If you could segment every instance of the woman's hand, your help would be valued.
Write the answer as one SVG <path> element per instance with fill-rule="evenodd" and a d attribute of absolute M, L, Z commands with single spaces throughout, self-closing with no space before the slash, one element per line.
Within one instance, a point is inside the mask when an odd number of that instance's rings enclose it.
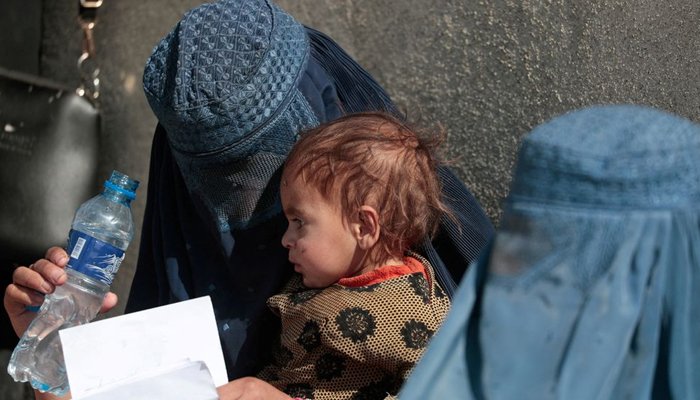
<path fill-rule="evenodd" d="M 66 252 L 58 247 L 52 247 L 47 251 L 44 259 L 38 260 L 28 267 L 20 266 L 13 272 L 13 283 L 6 288 L 4 299 L 4 306 L 16 333 L 20 338 L 36 315 L 36 311 L 27 309 L 27 307 L 38 307 L 44 302 L 43 294 L 53 293 L 56 287 L 65 284 L 67 277 L 65 270 L 69 258 Z M 117 304 L 117 296 L 111 292 L 106 295 L 100 312 L 106 312 Z"/>
<path fill-rule="evenodd" d="M 217 388 L 221 400 L 290 400 L 291 397 L 268 383 L 257 378 L 251 377 L 245 377 L 230 382 Z"/>

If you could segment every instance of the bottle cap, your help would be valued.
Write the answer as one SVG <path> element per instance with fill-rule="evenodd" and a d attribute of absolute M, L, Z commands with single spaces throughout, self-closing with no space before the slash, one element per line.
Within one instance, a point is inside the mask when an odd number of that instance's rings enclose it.
<path fill-rule="evenodd" d="M 114 190 L 123 194 L 131 200 L 135 199 L 136 195 L 135 191 L 138 187 L 140 182 L 132 179 L 128 176 L 115 170 L 114 170 L 111 175 L 110 179 L 104 182 L 104 186 L 110 189 Z"/>

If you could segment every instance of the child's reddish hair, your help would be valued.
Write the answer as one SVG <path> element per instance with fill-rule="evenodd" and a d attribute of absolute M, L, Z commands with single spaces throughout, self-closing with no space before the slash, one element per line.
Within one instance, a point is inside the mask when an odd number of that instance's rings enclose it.
<path fill-rule="evenodd" d="M 368 112 L 346 116 L 302 133 L 288 156 L 285 166 L 285 175 L 292 180 L 301 177 L 302 181 L 316 189 L 325 199 L 338 204 L 346 221 L 353 221 L 363 204 L 374 207 L 379 215 L 380 235 L 378 244 L 370 254 L 372 261 L 380 264 L 392 258 L 401 258 L 407 250 L 421 242 L 425 236 L 431 237 L 437 232 L 442 212 L 452 216 L 441 201 L 441 184 L 437 172 L 434 151 L 442 140 L 442 134 L 428 136 L 425 132 L 413 130 L 406 122 L 384 113 Z"/>

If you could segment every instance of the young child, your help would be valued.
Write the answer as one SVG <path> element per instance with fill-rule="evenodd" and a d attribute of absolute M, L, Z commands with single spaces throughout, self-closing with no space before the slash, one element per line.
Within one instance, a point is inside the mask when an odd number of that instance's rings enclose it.
<path fill-rule="evenodd" d="M 257 376 L 292 397 L 308 399 L 381 399 L 397 393 L 403 381 L 440 325 L 449 308 L 449 300 L 437 283 L 432 268 L 425 259 L 409 250 L 436 231 L 441 212 L 448 212 L 440 200 L 441 189 L 432 154 L 436 140 L 421 137 L 402 121 L 382 113 L 364 113 L 347 116 L 303 133 L 287 158 L 282 178 L 281 200 L 289 225 L 281 243 L 289 250 L 289 259 L 298 273 L 281 293 L 269 299 L 268 305 L 282 320 L 282 333 L 275 363 L 266 368 Z"/>

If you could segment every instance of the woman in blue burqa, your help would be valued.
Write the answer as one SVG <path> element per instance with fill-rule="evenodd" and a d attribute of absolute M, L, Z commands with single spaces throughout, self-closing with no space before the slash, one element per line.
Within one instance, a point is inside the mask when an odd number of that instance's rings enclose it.
<path fill-rule="evenodd" d="M 144 87 L 148 101 L 159 121 L 153 141 L 146 208 L 138 263 L 126 309 L 131 312 L 206 295 L 211 295 L 230 379 L 253 375 L 268 362 L 279 322 L 268 309 L 265 300 L 278 292 L 294 271 L 280 240 L 288 225 L 280 206 L 279 189 L 281 166 L 299 131 L 350 113 L 377 109 L 401 116 L 383 89 L 330 38 L 299 23 L 268 0 L 222 0 L 192 9 L 155 48 L 144 70 Z M 473 196 L 448 168 L 440 169 L 444 196 L 458 221 L 446 217 L 434 242 L 425 242 L 419 250 L 435 267 L 441 286 L 451 295 L 465 270 L 494 232 L 492 226 Z M 51 276 L 51 268 L 37 262 L 46 277 Z M 37 273 L 25 268 L 17 272 L 22 276 Z M 40 279 L 22 279 L 40 284 Z"/>
<path fill-rule="evenodd" d="M 466 273 L 447 319 L 399 395 L 400 399 L 518 399 L 525 400 L 700 399 L 700 126 L 661 111 L 637 106 L 593 107 L 561 116 L 536 128 L 523 140 L 512 187 L 495 240 Z"/>

